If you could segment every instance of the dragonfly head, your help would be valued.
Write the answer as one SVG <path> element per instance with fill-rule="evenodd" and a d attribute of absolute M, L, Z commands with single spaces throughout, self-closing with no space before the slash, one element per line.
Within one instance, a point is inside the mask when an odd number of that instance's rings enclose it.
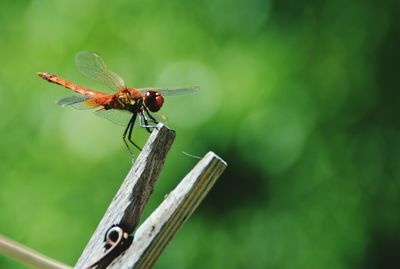
<path fill-rule="evenodd" d="M 160 92 L 152 91 L 147 91 L 145 94 L 144 98 L 144 102 L 146 106 L 151 112 L 155 112 L 159 111 L 162 106 L 164 102 L 164 99 Z"/>

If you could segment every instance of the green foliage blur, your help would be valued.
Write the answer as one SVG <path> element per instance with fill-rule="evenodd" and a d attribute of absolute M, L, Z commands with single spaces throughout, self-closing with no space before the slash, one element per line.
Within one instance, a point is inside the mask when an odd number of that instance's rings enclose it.
<path fill-rule="evenodd" d="M 211 149 L 227 161 L 228 169 L 193 216 L 179 232 L 154 268 L 399 268 L 400 238 L 400 75 L 400 2 L 396 0 L 382 1 L 311 1 L 227 0 L 177 1 L 77 0 L 63 1 L 35 0 L 13 1 L 1 0 L 0 5 L 0 213 L 0 233 L 60 261 L 74 265 L 130 167 L 130 158 L 121 138 L 123 128 L 88 112 L 55 106 L 55 101 L 70 94 L 67 89 L 46 82 L 35 75 L 39 71 L 51 72 L 87 87 L 101 90 L 105 88 L 80 75 L 74 65 L 74 55 L 80 50 L 92 50 L 101 54 L 113 71 L 121 75 L 130 87 L 166 87 L 198 85 L 202 90 L 197 94 L 167 98 L 161 112 L 169 117 L 169 126 L 177 131 L 177 138 L 169 155 L 148 209 L 147 215 L 197 162 L 181 152 L 202 156 Z M 0 268 L 28 268 L 1 255 Z M 134 139 L 142 146 L 149 134 L 135 128 Z"/>

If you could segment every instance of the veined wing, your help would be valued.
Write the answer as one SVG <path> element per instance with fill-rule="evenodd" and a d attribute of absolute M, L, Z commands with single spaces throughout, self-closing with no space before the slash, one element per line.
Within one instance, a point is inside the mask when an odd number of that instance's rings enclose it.
<path fill-rule="evenodd" d="M 128 112 L 129 111 L 110 109 L 109 110 L 103 109 L 99 109 L 94 112 L 95 115 L 109 120 L 114 123 L 126 127 L 132 117 L 132 113 Z"/>
<path fill-rule="evenodd" d="M 144 94 L 148 91 L 153 91 L 160 92 L 162 96 L 167 96 L 180 95 L 192 93 L 199 91 L 199 87 L 195 86 L 194 87 L 190 87 L 174 88 L 142 88 L 136 89 L 143 94 Z"/>
<path fill-rule="evenodd" d="M 125 81 L 115 73 L 108 68 L 104 61 L 97 53 L 93 52 L 85 51 L 81 51 L 76 55 L 75 60 L 77 68 L 80 73 L 105 85 L 114 91 L 118 91 L 121 88 L 125 87 Z"/>
<path fill-rule="evenodd" d="M 85 103 L 86 100 L 90 98 L 91 97 L 83 96 L 71 96 L 64 98 L 57 101 L 56 104 L 64 107 L 66 106 L 70 106 L 76 109 L 82 110 L 85 109 L 89 109 L 92 107 L 88 107 Z"/>
<path fill-rule="evenodd" d="M 109 110 L 103 109 L 99 109 L 94 112 L 95 115 L 106 119 L 118 125 L 120 125 L 126 127 L 129 122 L 131 119 L 133 114 L 130 112 L 124 110 L 108 109 Z M 166 124 L 167 120 L 167 117 L 163 115 L 156 113 L 152 113 L 151 115 L 159 122 Z M 134 127 L 135 128 L 142 127 L 140 126 L 141 118 L 140 120 L 141 115 L 138 115 L 137 121 Z M 151 125 L 155 123 L 150 119 L 146 117 L 148 121 Z"/>
<path fill-rule="evenodd" d="M 87 96 L 71 96 L 61 99 L 57 101 L 57 104 L 61 106 L 70 106 L 76 109 L 82 110 L 85 109 L 90 109 L 103 106 L 109 102 L 112 97 L 112 95 L 107 95 L 101 94 L 103 95 Z"/>
<path fill-rule="evenodd" d="M 109 120 L 116 124 L 123 126 L 127 125 L 133 114 L 127 111 L 111 109 L 107 110 L 103 108 L 101 108 L 93 112 L 95 115 Z M 82 110 L 87 109 L 92 109 L 96 107 L 92 104 L 93 98 L 84 96 L 70 96 L 65 98 L 64 98 L 57 101 L 57 104 L 64 107 L 66 106 L 70 106 L 76 109 Z"/>

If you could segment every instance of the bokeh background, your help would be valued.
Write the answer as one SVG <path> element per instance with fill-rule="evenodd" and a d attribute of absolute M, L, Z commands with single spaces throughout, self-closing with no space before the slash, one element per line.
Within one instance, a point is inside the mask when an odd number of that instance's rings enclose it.
<path fill-rule="evenodd" d="M 174 239 L 154 268 L 399 268 L 400 238 L 400 128 L 399 124 L 400 100 L 399 56 L 400 40 L 400 1 L 302 1 L 242 0 L 163 1 L 87 0 L 54 1 L 40 0 L 11 1 L 1 0 L 0 8 L 0 233 L 72 266 L 76 261 L 130 167 L 130 158 L 121 139 L 122 127 L 95 116 L 90 112 L 58 107 L 54 101 L 69 94 L 68 90 L 41 80 L 34 74 L 38 71 L 52 72 L 82 85 L 101 90 L 105 88 L 80 75 L 74 65 L 74 55 L 81 50 L 98 51 L 113 70 L 119 74 L 133 87 L 199 85 L 202 92 L 192 95 L 167 98 L 162 112 L 169 117 L 169 126 L 177 131 L 177 137 L 158 182 L 147 213 L 154 209 L 196 162 L 181 151 L 202 156 L 211 149 L 226 160 L 229 167 L 203 203 Z M 1 255 L 0 268 L 28 268 Z M 135 129 L 135 140 L 143 145 L 149 134 Z"/>

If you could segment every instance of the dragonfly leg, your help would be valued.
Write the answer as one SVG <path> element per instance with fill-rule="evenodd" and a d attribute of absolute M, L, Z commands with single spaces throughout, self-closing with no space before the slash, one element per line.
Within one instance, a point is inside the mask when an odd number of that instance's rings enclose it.
<path fill-rule="evenodd" d="M 159 123 L 150 113 L 146 107 L 145 110 L 144 109 L 146 115 L 151 119 L 149 121 L 154 123 L 157 124 Z"/>
<path fill-rule="evenodd" d="M 140 151 L 142 150 L 136 143 L 132 141 L 132 133 L 136 119 L 137 115 L 137 113 L 134 113 L 131 119 L 131 123 L 130 128 L 128 132 L 128 138 L 129 142 L 133 145 Z"/>
<path fill-rule="evenodd" d="M 141 149 L 137 144 L 133 142 L 131 138 L 132 134 L 132 132 L 136 118 L 137 114 L 134 114 L 130 120 L 123 134 L 123 140 L 128 149 L 132 156 L 134 156 L 132 151 L 127 142 L 127 140 L 140 151 L 141 151 Z"/>
<path fill-rule="evenodd" d="M 126 146 L 132 157 L 133 159 L 133 155 L 134 156 L 132 151 L 129 146 L 126 140 L 126 135 L 132 124 L 132 119 L 131 119 L 128 124 L 124 131 L 123 136 L 122 135 L 124 143 Z"/>
<path fill-rule="evenodd" d="M 147 108 L 144 109 L 145 113 L 144 112 L 145 119 L 147 119 L 149 121 L 154 123 L 155 125 L 156 126 L 152 126 L 154 128 L 158 130 L 157 126 L 156 125 L 159 123 L 150 113 Z M 146 118 L 146 114 L 150 119 L 150 120 Z"/>
<path fill-rule="evenodd" d="M 155 126 L 149 125 L 147 120 L 146 117 L 143 112 L 140 112 L 139 117 L 139 123 L 140 127 L 145 128 L 146 128 L 146 130 L 150 133 L 152 132 L 150 128 L 155 128 Z M 144 120 L 144 124 L 143 122 Z"/>

